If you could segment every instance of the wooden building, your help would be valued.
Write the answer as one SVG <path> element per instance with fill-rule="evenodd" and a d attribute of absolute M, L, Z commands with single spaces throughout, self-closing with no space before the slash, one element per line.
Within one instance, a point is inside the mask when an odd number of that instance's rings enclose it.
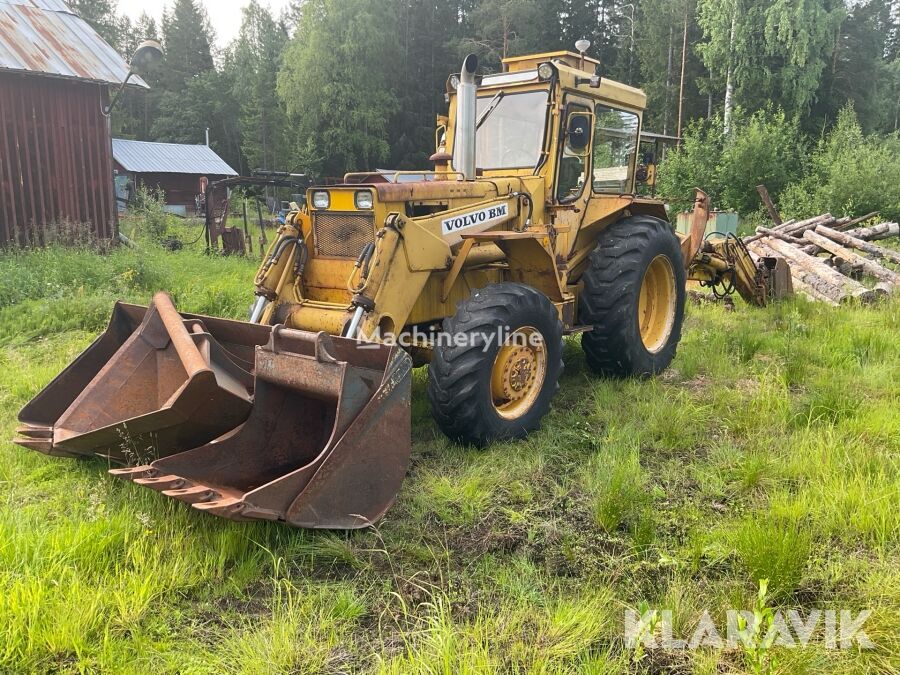
<path fill-rule="evenodd" d="M 162 191 L 168 210 L 184 215 L 195 213 L 197 197 L 203 190 L 200 182 L 204 179 L 210 182 L 238 174 L 208 146 L 113 139 L 113 155 L 117 186 L 120 199 L 124 196 L 123 192 L 130 192 L 142 185 L 150 189 Z"/>
<path fill-rule="evenodd" d="M 98 238 L 114 238 L 117 225 L 112 178 L 111 145 L 108 118 L 103 111 L 109 100 L 109 88 L 120 85 L 130 69 L 121 56 L 61 0 L 0 0 L 0 246 L 12 244 L 25 245 L 44 243 L 49 228 L 64 224 L 88 228 Z M 138 76 L 131 79 L 133 86 L 147 87 Z"/>

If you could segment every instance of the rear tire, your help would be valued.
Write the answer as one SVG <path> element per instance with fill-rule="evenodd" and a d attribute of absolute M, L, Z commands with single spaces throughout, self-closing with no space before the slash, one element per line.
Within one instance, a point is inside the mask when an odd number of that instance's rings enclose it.
<path fill-rule="evenodd" d="M 435 421 L 443 432 L 454 441 L 481 446 L 496 441 L 521 438 L 539 427 L 558 388 L 558 379 L 563 369 L 562 354 L 562 327 L 556 308 L 547 297 L 532 287 L 517 283 L 497 283 L 475 291 L 469 299 L 459 304 L 456 314 L 444 320 L 442 338 L 434 348 L 427 388 Z M 458 335 L 466 338 L 456 343 Z"/>
<path fill-rule="evenodd" d="M 679 243 L 668 222 L 651 216 L 631 216 L 618 221 L 601 233 L 582 278 L 584 287 L 579 299 L 580 323 L 594 326 L 592 330 L 583 334 L 581 342 L 589 367 L 601 375 L 620 377 L 644 377 L 657 374 L 669 366 L 674 357 L 681 334 L 685 301 L 685 271 Z"/>

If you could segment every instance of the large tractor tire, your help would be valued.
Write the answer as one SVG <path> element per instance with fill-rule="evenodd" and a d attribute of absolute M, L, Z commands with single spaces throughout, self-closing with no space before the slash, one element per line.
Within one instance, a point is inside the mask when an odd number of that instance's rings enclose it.
<path fill-rule="evenodd" d="M 558 388 L 558 380 L 563 369 L 562 354 L 562 326 L 555 306 L 545 295 L 529 286 L 517 283 L 496 283 L 475 291 L 470 298 L 459 304 L 455 315 L 444 320 L 442 336 L 434 348 L 427 388 L 435 420 L 443 432 L 454 441 L 480 446 L 496 441 L 521 438 L 539 427 Z"/>
<path fill-rule="evenodd" d="M 601 233 L 582 278 L 584 287 L 579 299 L 580 323 L 594 326 L 592 330 L 584 333 L 581 342 L 589 367 L 601 375 L 617 377 L 644 377 L 657 374 L 669 366 L 674 357 L 681 334 L 685 301 L 685 270 L 678 240 L 668 222 L 649 216 L 631 216 L 618 221 Z"/>

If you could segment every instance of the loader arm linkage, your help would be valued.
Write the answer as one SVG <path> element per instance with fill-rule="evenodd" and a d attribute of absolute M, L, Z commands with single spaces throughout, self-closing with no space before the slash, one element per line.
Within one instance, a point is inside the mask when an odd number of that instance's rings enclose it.
<path fill-rule="evenodd" d="M 787 263 L 783 258 L 769 257 L 759 257 L 750 252 L 740 238 L 734 235 L 704 234 L 710 211 L 708 195 L 697 189 L 690 232 L 683 244 L 688 279 L 700 282 L 701 286 L 709 287 L 715 296 L 720 298 L 737 292 L 747 304 L 762 307 L 775 300 L 792 294 L 791 277 Z"/>

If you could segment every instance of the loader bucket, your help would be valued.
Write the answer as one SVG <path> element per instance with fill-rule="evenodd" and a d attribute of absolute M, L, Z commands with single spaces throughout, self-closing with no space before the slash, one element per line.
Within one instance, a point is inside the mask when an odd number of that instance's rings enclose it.
<path fill-rule="evenodd" d="M 122 464 L 141 463 L 203 444 L 238 426 L 250 414 L 253 382 L 252 365 L 254 347 L 267 341 L 272 327 L 178 313 L 167 295 L 159 293 L 148 308 L 117 303 L 106 331 L 20 411 L 17 444 L 49 454 L 63 456 L 97 455 Z"/>
<path fill-rule="evenodd" d="M 196 509 L 234 520 L 279 520 L 298 527 L 345 529 L 361 528 L 375 522 L 393 502 L 407 471 L 410 453 L 410 417 L 411 359 L 401 348 L 274 326 L 268 343 L 256 349 L 254 406 L 247 421 L 236 429 L 204 445 L 131 469 L 113 469 L 111 473 L 192 505 Z"/>

